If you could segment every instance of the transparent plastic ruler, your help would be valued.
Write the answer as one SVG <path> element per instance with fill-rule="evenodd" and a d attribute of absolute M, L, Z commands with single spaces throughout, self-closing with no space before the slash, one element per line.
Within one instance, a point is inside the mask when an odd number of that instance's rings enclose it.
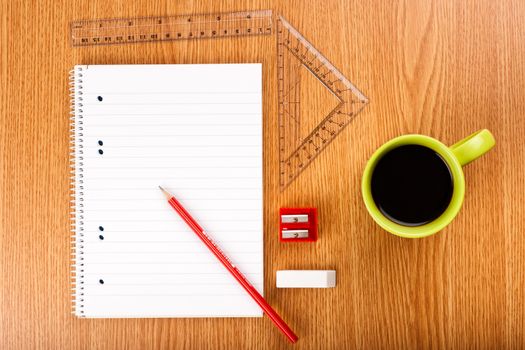
<path fill-rule="evenodd" d="M 71 42 L 72 46 L 85 46 L 119 44 L 142 42 L 150 42 L 174 40 L 181 40 L 207 38 L 219 38 L 241 36 L 248 36 L 267 35 L 272 33 L 272 10 L 256 10 L 239 12 L 166 16 L 131 18 L 121 18 L 86 20 L 73 21 L 70 26 Z"/>
<path fill-rule="evenodd" d="M 368 102 L 367 98 L 306 39 L 291 25 L 281 16 L 277 16 L 277 47 L 279 111 L 279 155 L 280 187 L 283 191 L 326 147 L 352 120 L 363 108 Z M 311 74 L 321 84 L 333 94 L 338 102 L 328 114 L 319 118 L 319 124 L 306 132 L 301 132 L 301 103 L 302 89 L 307 88 L 301 86 L 302 74 Z"/>

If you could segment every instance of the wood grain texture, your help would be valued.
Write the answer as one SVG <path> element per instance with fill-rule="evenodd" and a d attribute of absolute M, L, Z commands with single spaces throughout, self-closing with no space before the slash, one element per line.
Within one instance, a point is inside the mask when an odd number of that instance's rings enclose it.
<path fill-rule="evenodd" d="M 111 320 L 77 319 L 71 315 L 69 275 L 68 72 L 74 64 L 263 62 L 264 75 L 264 102 L 265 296 L 300 336 L 296 349 L 387 348 L 440 348 L 519 349 L 525 347 L 525 184 L 523 173 L 525 158 L 525 3 L 519 0 L 497 1 L 378 1 L 235 1 L 0 1 L 0 54 L 0 349 L 270 349 L 291 348 L 268 319 L 131 319 Z M 275 37 L 207 40 L 71 49 L 68 40 L 68 22 L 74 19 L 210 12 L 269 8 L 283 15 L 369 97 L 371 103 L 298 179 L 284 193 L 279 193 Z M 360 178 L 367 159 L 377 147 L 394 136 L 406 133 L 425 133 L 449 144 L 483 127 L 492 130 L 498 143 L 490 153 L 465 168 L 467 188 L 463 209 L 453 223 L 440 234 L 420 240 L 408 240 L 389 235 L 371 221 L 360 198 Z M 318 206 L 321 238 L 316 244 L 280 244 L 277 239 L 279 206 Z M 337 269 L 338 287 L 327 290 L 277 290 L 274 285 L 276 269 L 315 269 Z M 310 93 L 314 108 L 323 109 L 324 100 Z"/>

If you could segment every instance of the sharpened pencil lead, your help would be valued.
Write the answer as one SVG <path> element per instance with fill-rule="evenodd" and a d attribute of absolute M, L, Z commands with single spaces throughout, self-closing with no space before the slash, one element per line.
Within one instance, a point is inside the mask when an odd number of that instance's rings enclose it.
<path fill-rule="evenodd" d="M 173 197 L 169 192 L 159 185 L 160 186 L 158 186 L 160 190 L 161 190 L 168 200 Z"/>

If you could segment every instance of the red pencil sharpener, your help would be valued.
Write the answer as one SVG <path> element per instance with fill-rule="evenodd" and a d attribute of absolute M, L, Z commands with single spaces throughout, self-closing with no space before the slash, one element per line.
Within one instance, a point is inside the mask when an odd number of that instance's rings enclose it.
<path fill-rule="evenodd" d="M 280 208 L 280 227 L 279 238 L 281 242 L 313 242 L 317 241 L 318 236 L 317 221 L 317 208 Z"/>

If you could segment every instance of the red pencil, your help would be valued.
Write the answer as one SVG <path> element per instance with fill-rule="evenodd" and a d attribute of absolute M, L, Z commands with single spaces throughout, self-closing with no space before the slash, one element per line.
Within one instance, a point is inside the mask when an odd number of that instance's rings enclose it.
<path fill-rule="evenodd" d="M 298 338 L 294 333 L 258 292 L 231 262 L 228 258 L 209 237 L 196 221 L 175 198 L 175 197 L 163 188 L 158 186 L 165 195 L 169 203 L 197 235 L 241 285 L 262 309 L 273 322 L 286 336 L 292 343 L 296 342 Z"/>

